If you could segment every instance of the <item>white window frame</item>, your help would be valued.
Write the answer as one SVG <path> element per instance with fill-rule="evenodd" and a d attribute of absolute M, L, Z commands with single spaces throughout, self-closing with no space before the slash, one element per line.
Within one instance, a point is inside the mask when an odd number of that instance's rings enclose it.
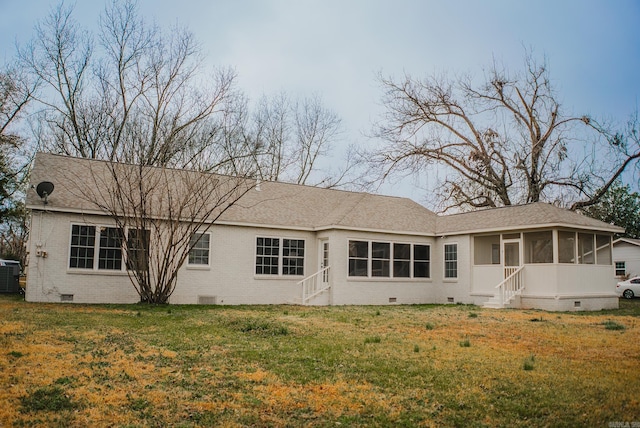
<path fill-rule="evenodd" d="M 119 229 L 116 225 L 96 224 L 90 224 L 75 222 L 70 222 L 69 232 L 68 251 L 66 264 L 68 272 L 89 273 L 98 273 L 105 274 L 114 273 L 122 274 L 126 273 L 128 268 L 127 258 L 128 256 L 125 244 L 124 237 L 128 236 L 129 230 L 135 228 L 125 228 L 123 231 L 123 238 L 122 245 L 120 249 L 121 253 L 121 269 L 99 269 L 100 249 L 100 240 L 101 230 L 104 228 Z M 95 228 L 94 235 L 94 245 L 93 266 L 89 268 L 70 267 L 73 231 L 73 226 L 77 226 L 81 227 L 86 226 Z"/>
<path fill-rule="evenodd" d="M 615 272 L 615 276 L 627 276 L 626 261 L 615 261 L 614 264 Z M 623 266 L 624 273 L 620 274 L 617 272 L 621 269 L 618 268 L 618 264 L 621 263 Z"/>
<path fill-rule="evenodd" d="M 191 253 L 193 250 L 204 251 L 204 248 L 191 248 L 187 257 L 187 267 L 203 268 L 211 266 L 211 251 L 212 235 L 210 231 L 204 232 L 199 232 L 195 231 L 190 238 L 190 245 L 191 243 L 191 238 L 195 235 L 208 236 L 208 247 L 206 248 L 207 254 L 207 263 L 191 263 Z"/>
<path fill-rule="evenodd" d="M 453 242 L 449 243 L 443 243 L 443 276 L 444 280 L 448 280 L 450 281 L 458 279 L 459 273 L 459 253 L 458 249 L 459 247 L 457 242 Z M 446 252 L 448 246 L 455 246 L 455 253 L 456 255 L 455 260 L 447 260 L 447 250 Z M 455 262 L 455 276 L 447 276 L 447 262 Z"/>
<path fill-rule="evenodd" d="M 253 242 L 254 244 L 254 259 L 253 268 L 254 276 L 260 278 L 272 278 L 276 277 L 293 278 L 303 278 L 306 270 L 306 264 L 308 248 L 306 239 L 298 237 L 259 235 L 255 235 Z M 257 257 L 262 256 L 258 254 L 258 238 L 269 239 L 278 239 L 277 272 L 278 273 L 256 273 L 257 263 Z M 284 241 L 286 240 L 303 241 L 303 249 L 304 253 L 303 256 L 284 256 Z M 301 258 L 303 261 L 302 270 L 302 274 L 285 274 L 283 262 L 285 258 Z"/>

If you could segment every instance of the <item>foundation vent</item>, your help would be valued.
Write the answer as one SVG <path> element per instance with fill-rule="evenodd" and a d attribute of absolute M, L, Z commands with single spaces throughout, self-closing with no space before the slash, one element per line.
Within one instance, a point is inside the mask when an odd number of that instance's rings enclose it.
<path fill-rule="evenodd" d="M 448 303 L 454 303 L 455 301 L 454 297 L 448 297 L 447 299 Z"/>
<path fill-rule="evenodd" d="M 198 304 L 201 305 L 216 305 L 217 303 L 217 296 L 212 296 L 198 295 Z"/>
<path fill-rule="evenodd" d="M 390 297 L 389 299 L 389 303 L 395 303 L 397 302 L 397 298 L 395 297 Z"/>
<path fill-rule="evenodd" d="M 60 301 L 63 302 L 73 302 L 74 300 L 74 295 L 72 294 L 61 294 L 60 297 Z"/>
<path fill-rule="evenodd" d="M 581 308 L 581 301 L 574 301 L 574 308 Z"/>

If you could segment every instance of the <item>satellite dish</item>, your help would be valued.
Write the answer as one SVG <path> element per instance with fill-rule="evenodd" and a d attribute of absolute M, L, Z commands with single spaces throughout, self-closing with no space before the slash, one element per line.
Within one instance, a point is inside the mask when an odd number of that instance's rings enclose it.
<path fill-rule="evenodd" d="M 47 200 L 48 196 L 52 194 L 54 189 L 54 184 L 50 182 L 46 181 L 43 181 L 38 184 L 36 188 L 36 191 L 40 198 L 43 199 L 45 204 L 49 203 L 48 202 Z"/>

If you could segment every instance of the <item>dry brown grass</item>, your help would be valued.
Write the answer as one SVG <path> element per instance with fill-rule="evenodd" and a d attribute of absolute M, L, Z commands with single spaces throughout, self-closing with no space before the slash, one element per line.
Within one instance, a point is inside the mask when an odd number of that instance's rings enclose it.
<path fill-rule="evenodd" d="M 28 304 L 14 298 L 0 297 L 0 386 L 0 426 L 336 426 L 499 426 L 587 426 L 640 421 L 640 305 L 624 311 L 589 314 L 559 314 L 536 311 L 487 310 L 466 306 L 354 307 L 187 307 L 97 306 Z M 610 319 L 625 327 L 621 330 L 607 330 L 604 323 Z"/>

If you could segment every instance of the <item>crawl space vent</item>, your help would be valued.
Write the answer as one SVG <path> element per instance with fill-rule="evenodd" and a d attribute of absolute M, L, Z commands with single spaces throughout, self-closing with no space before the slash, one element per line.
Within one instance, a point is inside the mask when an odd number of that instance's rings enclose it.
<path fill-rule="evenodd" d="M 397 298 L 395 297 L 390 297 L 389 299 L 389 303 L 395 303 L 397 302 Z"/>
<path fill-rule="evenodd" d="M 454 297 L 448 297 L 447 299 L 448 303 L 454 303 Z"/>
<path fill-rule="evenodd" d="M 74 295 L 72 294 L 61 294 L 60 297 L 60 301 L 63 302 L 73 302 L 74 298 Z"/>

